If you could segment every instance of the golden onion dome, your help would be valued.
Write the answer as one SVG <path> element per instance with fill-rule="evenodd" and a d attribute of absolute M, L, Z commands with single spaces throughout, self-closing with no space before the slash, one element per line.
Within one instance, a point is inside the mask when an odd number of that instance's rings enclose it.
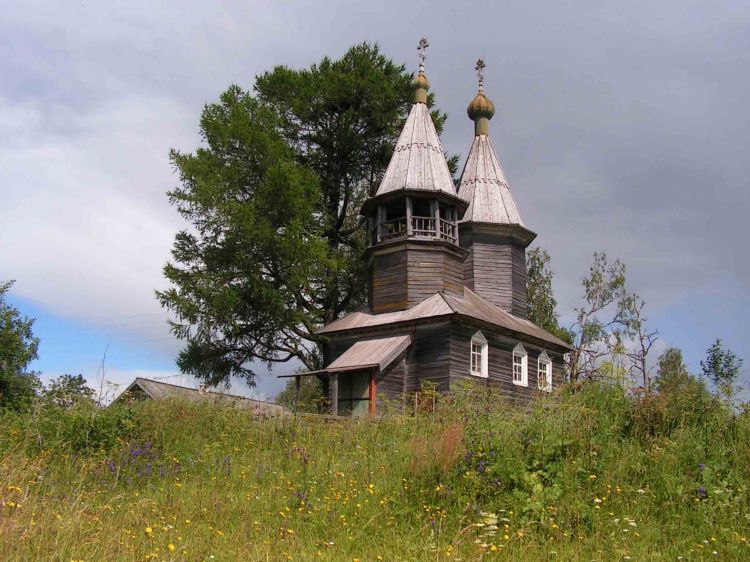
<path fill-rule="evenodd" d="M 427 103 L 427 93 L 430 87 L 430 84 L 425 75 L 422 69 L 413 81 L 414 93 L 414 101 L 417 103 Z"/>
<path fill-rule="evenodd" d="M 489 119 L 493 117 L 495 110 L 493 102 L 480 90 L 468 106 L 467 111 L 469 118 L 475 121 L 482 117 Z"/>
<path fill-rule="evenodd" d="M 417 89 L 417 88 L 422 89 L 429 90 L 430 84 L 425 75 L 423 71 L 420 71 L 415 78 L 413 82 L 413 86 Z"/>

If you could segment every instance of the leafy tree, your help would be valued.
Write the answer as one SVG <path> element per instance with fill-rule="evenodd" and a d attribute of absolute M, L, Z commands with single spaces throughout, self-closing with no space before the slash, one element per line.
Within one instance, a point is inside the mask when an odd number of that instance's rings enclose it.
<path fill-rule="evenodd" d="M 86 381 L 81 374 L 75 375 L 64 374 L 56 379 L 51 380 L 44 390 L 43 395 L 57 405 L 65 407 L 69 407 L 78 402 L 87 401 L 92 401 L 94 390 L 87 386 Z"/>
<path fill-rule="evenodd" d="M 281 67 L 257 77 L 252 94 L 234 85 L 203 110 L 199 128 L 205 145 L 188 154 L 173 150 L 170 155 L 182 183 L 169 194 L 171 202 L 192 227 L 177 234 L 172 254 L 175 260 L 163 269 L 173 287 L 156 293 L 161 303 L 176 314 L 172 332 L 187 342 L 177 361 L 182 370 L 217 385 L 236 375 L 254 384 L 253 361 L 268 365 L 297 359 L 310 369 L 321 368 L 323 338 L 315 333 L 318 327 L 363 304 L 366 296 L 366 272 L 360 258 L 367 244 L 365 223 L 358 214 L 361 203 L 379 184 L 412 99 L 411 75 L 380 53 L 377 46 L 364 43 L 351 48 L 340 60 L 325 59 L 303 71 Z M 439 131 L 446 115 L 433 109 L 432 116 Z"/>
<path fill-rule="evenodd" d="M 624 300 L 627 295 L 625 284 L 625 265 L 618 260 L 610 264 L 605 253 L 594 252 L 588 276 L 582 280 L 584 291 L 584 305 L 575 308 L 576 319 L 570 329 L 573 335 L 572 350 L 568 355 L 568 369 L 570 380 L 574 382 L 583 377 L 593 377 L 597 375 L 602 362 L 614 348 L 622 345 L 622 333 L 624 318 Z M 606 319 L 600 318 L 606 313 Z"/>
<path fill-rule="evenodd" d="M 573 334 L 559 325 L 559 316 L 556 309 L 557 305 L 552 286 L 553 274 L 550 265 L 550 257 L 547 251 L 540 247 L 535 247 L 527 253 L 527 318 L 550 333 L 559 337 L 568 343 L 572 343 Z"/>
<path fill-rule="evenodd" d="M 723 347 L 722 340 L 717 338 L 713 345 L 706 351 L 707 355 L 706 360 L 700 362 L 703 376 L 709 379 L 721 393 L 729 398 L 734 392 L 734 385 L 742 370 L 743 360 L 739 358 L 730 350 Z"/>
<path fill-rule="evenodd" d="M 316 413 L 321 413 L 325 411 L 327 397 L 323 393 L 323 386 L 321 381 L 317 377 L 311 376 L 301 377 L 300 386 L 299 402 L 296 404 L 296 384 L 294 379 L 289 379 L 285 387 L 276 397 L 275 402 L 292 410 L 296 409 L 302 411 Z"/>
<path fill-rule="evenodd" d="M 684 363 L 682 351 L 678 348 L 674 347 L 669 347 L 661 353 L 658 359 L 656 381 L 658 388 L 660 392 L 672 392 L 680 389 L 684 387 L 690 377 L 687 368 Z"/>
<path fill-rule="evenodd" d="M 6 294 L 13 285 L 14 281 L 0 282 L 0 408 L 22 409 L 28 406 L 35 396 L 41 385 L 36 373 L 27 371 L 29 364 L 37 357 L 39 339 L 33 335 L 32 327 L 35 320 L 22 316 L 18 310 L 7 302 Z"/>

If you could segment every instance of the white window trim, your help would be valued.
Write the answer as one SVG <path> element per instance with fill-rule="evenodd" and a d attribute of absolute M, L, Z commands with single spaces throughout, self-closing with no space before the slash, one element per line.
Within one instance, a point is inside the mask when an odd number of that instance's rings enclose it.
<path fill-rule="evenodd" d="M 482 378 L 488 378 L 488 342 L 484 335 L 479 331 L 472 336 L 469 349 L 469 360 L 470 374 Z M 477 344 L 481 346 L 481 350 L 480 371 L 475 371 L 472 366 L 473 345 Z"/>
<path fill-rule="evenodd" d="M 552 362 L 546 351 L 542 351 L 538 358 L 537 377 L 537 385 L 539 389 L 545 392 L 552 392 Z M 544 366 L 545 380 L 543 387 L 540 383 L 539 374 L 542 370 Z"/>
<path fill-rule="evenodd" d="M 513 350 L 512 371 L 512 381 L 515 385 L 527 387 L 528 385 L 528 355 L 524 347 L 521 343 L 518 343 Z M 515 357 L 521 357 L 521 380 L 516 380 L 515 373 Z"/>

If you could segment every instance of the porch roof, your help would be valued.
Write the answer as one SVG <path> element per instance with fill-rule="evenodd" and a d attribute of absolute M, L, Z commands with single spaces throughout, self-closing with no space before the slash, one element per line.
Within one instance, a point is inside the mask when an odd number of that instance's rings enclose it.
<path fill-rule="evenodd" d="M 412 338 L 410 334 L 394 336 L 357 341 L 351 347 L 328 366 L 325 371 L 332 372 L 344 371 L 358 368 L 377 368 L 381 370 L 388 366 L 411 344 Z"/>
<path fill-rule="evenodd" d="M 307 376 L 319 376 L 331 373 L 340 373 L 351 371 L 370 369 L 382 370 L 387 367 L 403 352 L 408 348 L 412 341 L 411 333 L 405 335 L 376 338 L 355 342 L 350 348 L 324 369 L 277 376 L 277 378 L 287 378 Z"/>

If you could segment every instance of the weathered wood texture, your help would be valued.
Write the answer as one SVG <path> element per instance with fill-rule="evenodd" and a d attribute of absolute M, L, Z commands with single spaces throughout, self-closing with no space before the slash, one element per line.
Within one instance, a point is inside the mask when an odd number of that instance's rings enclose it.
<path fill-rule="evenodd" d="M 471 338 L 481 327 L 463 322 L 457 322 L 452 325 L 450 343 L 450 383 L 453 388 L 462 381 L 471 381 L 476 384 L 492 386 L 503 396 L 510 400 L 530 400 L 540 393 L 537 383 L 538 357 L 545 350 L 552 361 L 552 378 L 553 390 L 565 381 L 564 365 L 562 354 L 521 341 L 527 353 L 528 379 L 528 386 L 520 386 L 513 383 L 512 368 L 512 359 L 513 349 L 519 341 L 493 332 L 486 329 L 481 330 L 488 342 L 488 378 L 480 378 L 470 374 L 470 352 Z"/>
<path fill-rule="evenodd" d="M 398 251 L 387 253 L 376 253 L 373 257 L 370 272 L 370 309 L 375 313 L 389 312 L 407 309 L 408 300 L 407 285 L 407 263 L 408 255 L 404 247 Z"/>
<path fill-rule="evenodd" d="M 486 233 L 479 233 L 470 228 L 461 228 L 460 244 L 470 252 L 464 263 L 464 279 L 466 286 L 499 307 L 521 318 L 526 318 L 527 314 L 526 264 L 525 247 L 509 237 Z"/>
<path fill-rule="evenodd" d="M 407 309 L 419 303 L 438 292 L 443 291 L 459 295 L 463 293 L 464 283 L 464 263 L 466 251 L 457 246 L 443 242 L 429 242 L 420 244 L 405 241 L 374 250 L 371 268 L 370 299 L 370 308 L 376 314 Z"/>
<path fill-rule="evenodd" d="M 418 326 L 412 328 L 412 343 L 405 353 L 403 365 L 396 367 L 402 363 L 397 360 L 393 363 L 391 368 L 404 369 L 404 389 L 408 394 L 418 391 L 424 381 L 429 381 L 435 384 L 442 390 L 449 390 L 449 373 L 451 324 L 448 319 L 437 323 Z M 325 351 L 326 358 L 331 362 L 335 360 L 356 342 L 368 337 L 403 334 L 404 328 L 385 329 L 381 328 L 370 332 L 361 332 L 355 335 L 345 334 L 334 336 L 331 340 Z M 391 386 L 391 382 L 387 382 L 387 386 Z"/>
<path fill-rule="evenodd" d="M 439 390 L 445 391 L 449 390 L 450 370 L 449 372 L 451 325 L 449 320 L 438 324 L 418 326 L 413 334 L 413 342 L 408 351 L 407 360 L 407 368 L 406 391 L 410 394 L 420 390 L 423 383 L 428 381 L 435 384 Z"/>
<path fill-rule="evenodd" d="M 382 411 L 383 407 L 403 406 L 405 395 L 407 371 L 406 354 L 404 353 L 400 359 L 395 361 L 390 367 L 381 372 L 376 375 L 376 411 Z"/>

